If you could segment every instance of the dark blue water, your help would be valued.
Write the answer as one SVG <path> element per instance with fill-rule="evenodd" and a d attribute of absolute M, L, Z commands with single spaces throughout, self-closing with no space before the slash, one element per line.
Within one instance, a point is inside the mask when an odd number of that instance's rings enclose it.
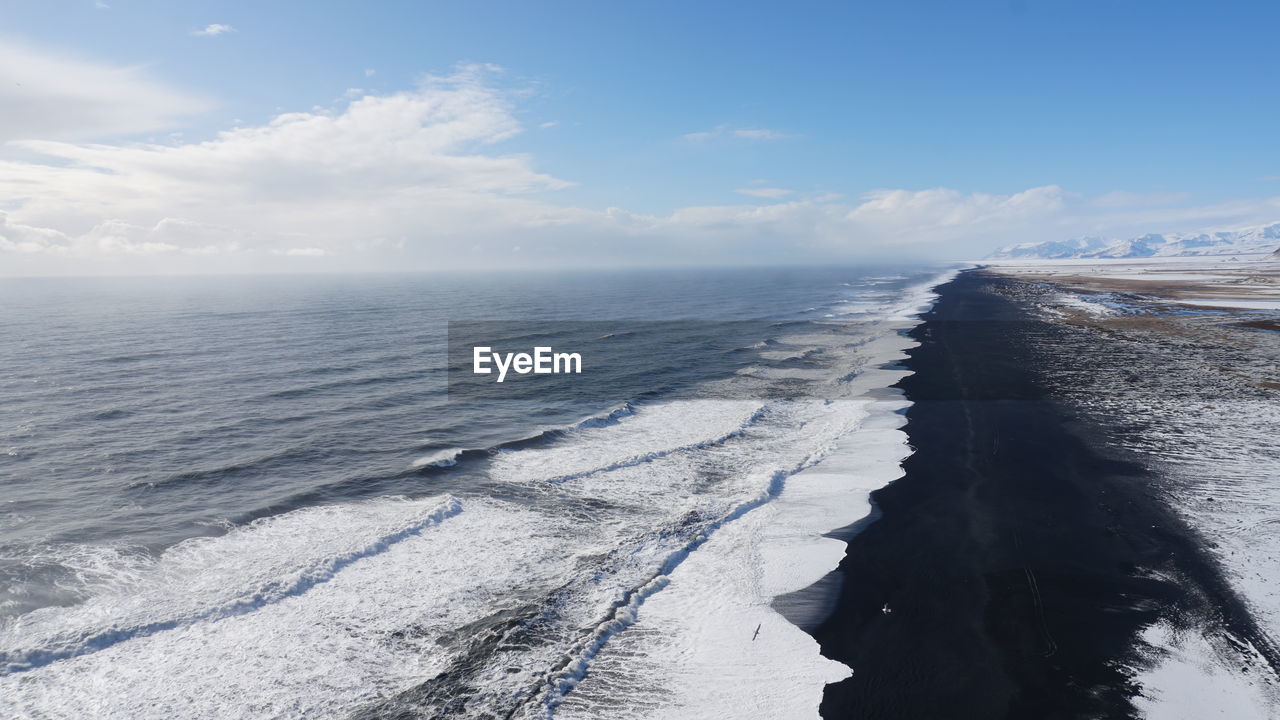
<path fill-rule="evenodd" d="M 428 717 L 471 697 L 468 713 L 515 712 L 597 617 L 630 594 L 694 537 L 725 521 L 741 503 L 768 496 L 768 478 L 801 462 L 823 439 L 808 411 L 832 400 L 859 366 L 858 347 L 892 324 L 885 321 L 934 273 L 902 268 L 511 275 L 10 280 L 0 286 L 0 614 L 0 678 L 25 682 L 12 712 L 65 717 L 89 683 L 123 683 L 138 700 L 102 701 L 102 717 L 164 716 L 175 697 L 202 691 L 211 667 L 225 667 L 230 621 L 278 632 L 296 657 L 325 657 L 324 646 L 351 662 L 329 689 L 304 692 L 279 679 L 299 675 L 292 663 L 241 650 L 257 659 L 197 716 L 274 717 L 395 707 Z M 596 326 L 648 329 L 650 344 L 591 368 L 591 391 L 574 392 L 575 377 L 520 378 L 519 395 L 448 393 L 448 323 L 489 322 L 500 343 L 553 344 L 600 358 L 619 345 Z M 178 648 L 204 673 L 156 681 L 151 661 Z M 506 556 L 513 537 L 527 538 L 525 552 Z M 360 597 L 376 598 L 382 610 L 351 606 Z M 459 580 L 471 570 L 488 577 L 469 586 Z M 274 678 L 269 692 L 246 678 Z M 474 551 L 493 563 L 461 562 Z M 307 638 L 317 625 L 328 628 L 323 639 Z M 484 541 L 485 527 L 506 529 Z"/>

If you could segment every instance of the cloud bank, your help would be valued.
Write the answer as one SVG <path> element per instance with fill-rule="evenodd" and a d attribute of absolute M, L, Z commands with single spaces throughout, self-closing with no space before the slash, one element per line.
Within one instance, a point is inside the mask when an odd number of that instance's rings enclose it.
<path fill-rule="evenodd" d="M 19 44 L 0 41 L 0 142 L 28 139 L 86 140 L 156 131 L 176 126 L 182 119 L 210 109 L 209 101 L 167 87 L 150 78 L 142 68 L 109 66 L 41 52 Z"/>
<path fill-rule="evenodd" d="M 385 95 L 360 95 L 330 110 L 281 114 L 264 125 L 228 130 L 207 141 L 164 145 L 147 143 L 102 144 L 10 134 L 0 165 L 0 274 L 399 270 L 474 268 L 833 262 L 869 259 L 954 259 L 981 256 L 997 245 L 1076 234 L 1186 229 L 1263 222 L 1280 217 L 1280 200 L 1264 199 L 1209 206 L 1173 205 L 1185 198 L 1114 193 L 1091 199 L 1051 185 L 1008 194 L 973 193 L 949 189 L 883 189 L 850 199 L 831 195 L 809 196 L 770 186 L 737 190 L 753 198 L 744 204 L 686 207 L 661 215 L 576 207 L 555 203 L 556 193 L 572 184 L 537 170 L 532 157 L 502 151 L 504 142 L 523 132 L 516 106 L 521 94 L 502 88 L 499 68 L 468 64 L 448 76 L 428 77 L 411 90 Z"/>

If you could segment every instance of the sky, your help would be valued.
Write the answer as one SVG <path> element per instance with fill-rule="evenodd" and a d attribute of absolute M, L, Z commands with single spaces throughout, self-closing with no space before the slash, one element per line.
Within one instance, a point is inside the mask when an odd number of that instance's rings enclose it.
<path fill-rule="evenodd" d="M 1280 9 L 1275 3 L 1095 1 L 728 2 L 464 1 L 290 3 L 123 0 L 0 2 L 0 275 L 295 272 L 805 263 L 969 259 L 1012 242 L 1241 228 L 1280 220 L 1279 54 L 1273 50 Z"/>

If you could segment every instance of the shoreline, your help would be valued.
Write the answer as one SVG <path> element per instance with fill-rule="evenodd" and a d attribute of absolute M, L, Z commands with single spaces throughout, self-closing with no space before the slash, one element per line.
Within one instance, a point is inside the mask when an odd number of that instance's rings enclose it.
<path fill-rule="evenodd" d="M 665 715 L 685 718 L 754 717 L 815 718 L 826 686 L 849 676 L 848 667 L 825 656 L 809 632 L 829 612 L 829 602 L 839 595 L 828 585 L 845 551 L 849 529 L 867 521 L 870 493 L 901 476 L 900 461 L 910 453 L 902 428 L 907 400 L 893 386 L 908 372 L 902 364 L 914 342 L 905 334 L 936 299 L 934 289 L 955 273 L 947 270 L 911 287 L 873 320 L 880 328 L 856 342 L 857 354 L 867 364 L 841 383 L 844 395 L 826 400 L 823 415 L 846 416 L 853 422 L 831 437 L 830 444 L 778 481 L 776 496 L 717 528 L 698 548 L 663 577 L 667 584 L 640 605 L 627 632 L 617 634 L 592 662 L 592 669 L 556 712 L 565 718 L 594 717 L 581 699 L 608 696 L 610 684 L 642 674 L 661 697 Z M 655 654 L 665 658 L 661 666 L 645 664 L 639 670 L 629 663 Z"/>
<path fill-rule="evenodd" d="M 826 688 L 820 714 L 825 718 L 1135 717 L 1135 668 L 1144 666 L 1142 632 L 1160 621 L 1184 624 L 1187 617 L 1217 614 L 1231 635 L 1252 641 L 1258 633 L 1245 606 L 1234 595 L 1192 530 L 1152 492 L 1152 471 L 1105 453 L 1030 368 L 1032 346 L 1055 327 L 1030 313 L 1005 294 L 1020 282 L 978 269 L 965 272 L 938 290 L 940 297 L 910 336 L 921 344 L 908 352 L 911 374 L 898 383 L 910 402 L 905 430 L 915 452 L 902 464 L 906 476 L 871 495 L 879 518 L 850 540 L 838 571 L 844 582 L 832 616 L 812 631 L 824 654 L 853 668 L 853 676 Z"/>

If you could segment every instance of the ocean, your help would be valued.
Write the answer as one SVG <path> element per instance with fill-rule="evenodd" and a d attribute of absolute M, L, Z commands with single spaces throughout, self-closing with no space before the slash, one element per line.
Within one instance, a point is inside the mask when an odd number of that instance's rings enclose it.
<path fill-rule="evenodd" d="M 868 515 L 867 494 L 896 477 L 908 448 L 900 429 L 905 402 L 895 389 L 909 330 L 948 271 L 940 268 L 834 268 L 543 274 L 27 279 L 0 283 L 0 716 L 46 718 L 815 717 L 823 685 L 847 676 L 849 668 L 822 657 L 802 627 L 821 618 L 821 579 L 839 563 L 845 543 L 829 534 Z M 481 340 L 503 348 L 549 347 L 582 354 L 582 374 L 512 376 L 500 385 L 462 362 Z"/>

